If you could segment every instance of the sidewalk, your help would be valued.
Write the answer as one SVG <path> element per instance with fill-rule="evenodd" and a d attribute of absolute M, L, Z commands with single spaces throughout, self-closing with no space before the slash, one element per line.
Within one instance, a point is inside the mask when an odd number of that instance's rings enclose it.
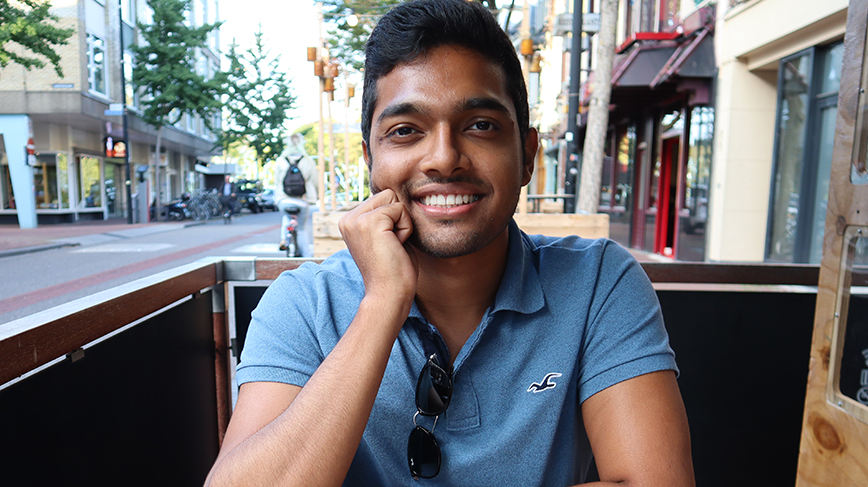
<path fill-rule="evenodd" d="M 16 224 L 0 224 L 0 258 L 62 247 L 94 244 L 119 238 L 128 238 L 182 228 L 193 225 L 203 224 L 204 222 L 189 221 L 179 222 L 158 222 L 134 224 L 128 224 L 125 219 L 110 219 L 95 221 L 83 221 L 74 223 L 41 225 L 34 229 L 22 229 Z"/>
<path fill-rule="evenodd" d="M 46 224 L 33 229 L 22 229 L 16 224 L 0 224 L 0 258 L 68 246 L 93 245 L 120 238 L 128 238 L 167 231 L 206 223 L 193 221 L 173 222 L 156 222 L 136 224 L 128 224 L 125 219 L 109 219 L 111 220 L 90 221 L 62 224 Z M 635 249 L 627 249 L 639 262 L 674 262 L 673 259 Z"/>

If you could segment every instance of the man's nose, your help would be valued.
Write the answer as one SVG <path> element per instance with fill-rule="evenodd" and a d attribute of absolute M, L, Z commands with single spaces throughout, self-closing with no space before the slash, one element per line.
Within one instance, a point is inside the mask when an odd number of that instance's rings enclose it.
<path fill-rule="evenodd" d="M 460 136 L 449 125 L 443 124 L 431 132 L 429 136 L 428 153 L 423 160 L 421 169 L 425 174 L 434 173 L 447 177 L 467 169 L 470 165 L 470 159 L 463 153 Z"/>

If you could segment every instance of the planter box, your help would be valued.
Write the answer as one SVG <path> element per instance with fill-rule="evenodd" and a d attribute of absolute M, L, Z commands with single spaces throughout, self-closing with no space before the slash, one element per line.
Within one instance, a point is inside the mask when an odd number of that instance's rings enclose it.
<path fill-rule="evenodd" d="M 514 215 L 516 222 L 525 233 L 558 236 L 578 235 L 585 238 L 609 238 L 609 217 L 605 214 L 582 215 L 576 214 L 556 214 L 528 213 Z M 338 222 L 346 211 L 314 212 L 314 258 L 324 258 L 346 247 L 341 237 L 338 227 Z"/>

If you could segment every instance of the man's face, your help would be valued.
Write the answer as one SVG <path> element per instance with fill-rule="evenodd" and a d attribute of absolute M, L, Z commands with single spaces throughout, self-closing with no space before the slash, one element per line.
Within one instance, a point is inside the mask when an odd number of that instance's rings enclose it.
<path fill-rule="evenodd" d="M 377 81 L 378 99 L 373 111 L 370 145 L 363 150 L 371 170 L 371 182 L 374 193 L 389 187 L 407 207 L 414 225 L 414 233 L 409 242 L 418 249 L 436 257 L 456 257 L 478 251 L 502 234 L 515 210 L 521 186 L 529 182 L 533 169 L 533 159 L 537 146 L 537 133 L 531 129 L 523 148 L 521 143 L 515 108 L 506 91 L 503 70 L 474 51 L 454 46 L 441 46 L 411 63 L 398 66 Z"/>

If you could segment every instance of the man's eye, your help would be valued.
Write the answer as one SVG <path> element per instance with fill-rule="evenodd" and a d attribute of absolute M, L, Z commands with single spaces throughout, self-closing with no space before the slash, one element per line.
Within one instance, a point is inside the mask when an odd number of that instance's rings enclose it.
<path fill-rule="evenodd" d="M 485 121 L 476 121 L 472 126 L 473 129 L 483 131 L 487 131 L 492 130 L 496 127 L 491 122 Z"/>
<path fill-rule="evenodd" d="M 399 127 L 390 133 L 390 137 L 391 136 L 405 137 L 410 135 L 414 132 L 412 128 L 408 127 Z"/>

